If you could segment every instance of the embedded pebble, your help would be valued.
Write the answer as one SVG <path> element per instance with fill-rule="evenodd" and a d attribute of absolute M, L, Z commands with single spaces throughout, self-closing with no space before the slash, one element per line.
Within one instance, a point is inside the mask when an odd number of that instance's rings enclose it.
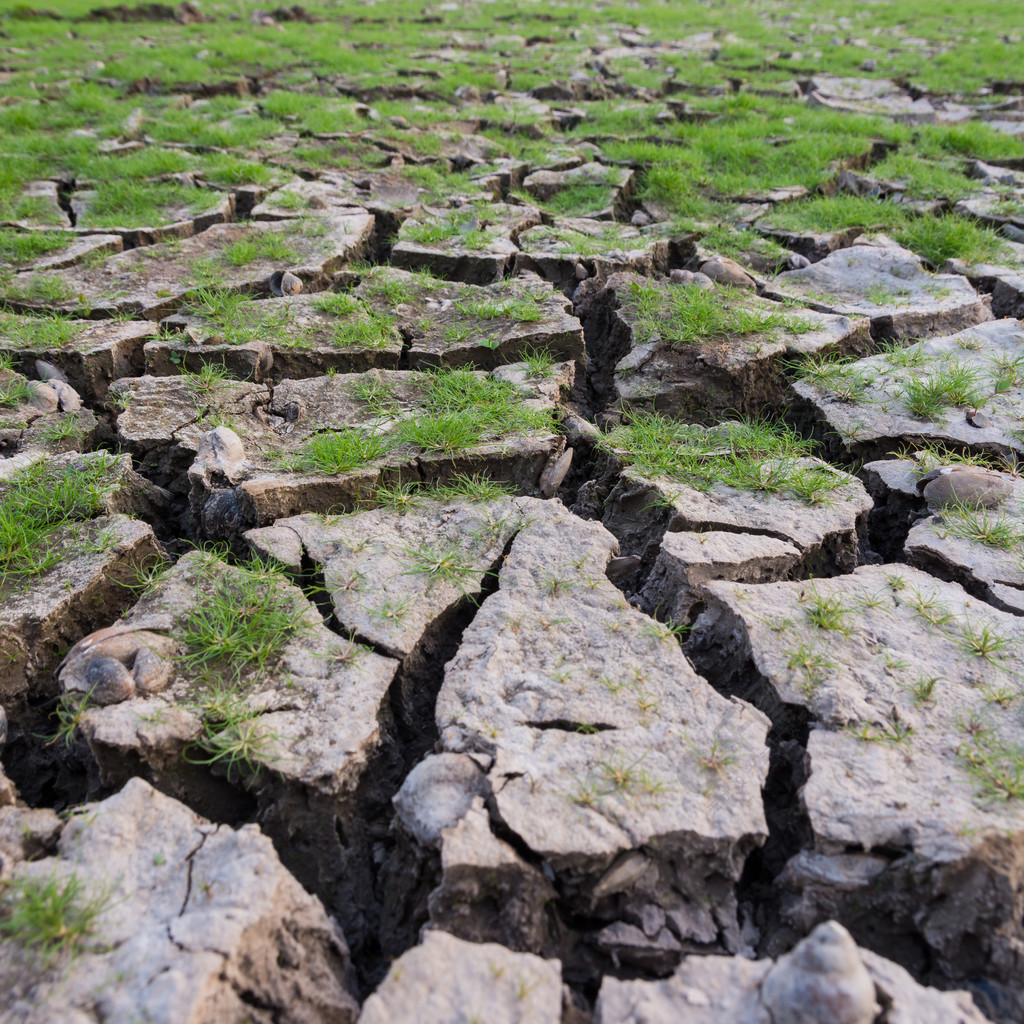
<path fill-rule="evenodd" d="M 989 508 L 997 507 L 1013 493 L 1013 482 L 1000 473 L 970 466 L 952 468 L 946 467 L 934 470 L 917 482 L 918 490 L 923 493 L 930 506 L 937 507 L 956 504 L 974 505 Z"/>
<path fill-rule="evenodd" d="M 120 661 L 109 657 L 99 657 L 89 661 L 85 671 L 85 680 L 90 703 L 104 706 L 118 703 L 132 697 L 135 691 L 135 682 L 132 676 Z"/>

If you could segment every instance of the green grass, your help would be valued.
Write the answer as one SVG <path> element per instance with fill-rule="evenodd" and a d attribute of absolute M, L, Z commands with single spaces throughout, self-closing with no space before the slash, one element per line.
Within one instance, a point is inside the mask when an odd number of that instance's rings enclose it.
<path fill-rule="evenodd" d="M 1004 240 L 991 229 L 955 214 L 947 214 L 940 217 L 922 217 L 909 220 L 894 232 L 895 239 L 902 245 L 918 254 L 934 267 L 939 268 L 949 259 L 958 258 L 969 264 L 998 261 L 1010 252 Z"/>
<path fill-rule="evenodd" d="M 81 325 L 77 325 L 58 315 L 45 315 L 37 317 L 21 317 L 0 311 L 0 339 L 6 339 L 25 346 L 45 348 L 61 348 L 85 329 Z"/>
<path fill-rule="evenodd" d="M 358 348 L 379 349 L 400 343 L 401 337 L 397 330 L 395 318 L 388 314 L 382 314 L 363 308 L 361 316 L 347 319 L 332 326 L 331 336 L 333 343 L 342 348 Z"/>
<path fill-rule="evenodd" d="M 846 482 L 840 474 L 826 467 L 800 461 L 813 454 L 813 446 L 785 425 L 764 421 L 741 421 L 716 427 L 705 427 L 680 423 L 658 414 L 635 414 L 628 425 L 617 427 L 601 439 L 602 448 L 621 457 L 643 475 L 677 480 L 702 491 L 721 486 L 792 497 L 810 504 L 827 503 L 835 491 L 845 486 Z"/>
<path fill-rule="evenodd" d="M 28 381 L 20 375 L 9 372 L 5 373 L 4 359 L 0 358 L 0 409 L 13 408 L 27 402 L 32 398 L 34 391 Z"/>
<path fill-rule="evenodd" d="M 60 562 L 71 552 L 78 550 L 96 550 L 94 543 L 85 539 L 81 524 L 104 511 L 106 495 L 113 485 L 109 475 L 112 461 L 100 457 L 73 469 L 54 471 L 44 463 L 38 463 L 24 470 L 0 488 L 0 587 L 39 575 Z"/>
<path fill-rule="evenodd" d="M 0 935 L 40 955 L 45 964 L 64 954 L 73 955 L 83 949 L 96 928 L 96 921 L 110 903 L 107 892 L 89 895 L 86 883 L 75 873 L 60 876 L 55 873 L 48 878 L 18 877 L 0 882 Z"/>
<path fill-rule="evenodd" d="M 236 683 L 215 682 L 205 686 L 191 704 L 191 710 L 199 716 L 202 724 L 202 731 L 198 739 L 184 748 L 183 757 L 188 763 L 207 766 L 220 765 L 225 769 L 228 779 L 233 780 L 245 775 L 254 775 L 269 757 L 278 736 L 262 722 L 261 716 L 250 707 L 241 686 Z"/>
<path fill-rule="evenodd" d="M 0 263 L 8 262 L 18 264 L 31 262 L 41 257 L 59 250 L 70 243 L 74 236 L 61 232 L 21 232 L 11 229 L 0 228 Z"/>
<path fill-rule="evenodd" d="M 144 226 L 161 226 L 170 222 L 187 218 L 204 208 L 212 206 L 221 198 L 219 194 L 176 184 L 114 179 L 99 183 L 95 195 L 91 197 L 86 210 L 79 220 L 80 226 L 98 228 Z"/>
<path fill-rule="evenodd" d="M 369 465 L 385 456 L 389 449 L 388 439 L 382 436 L 365 433 L 357 428 L 345 428 L 316 435 L 308 440 L 302 453 L 286 463 L 290 470 L 335 474 L 349 472 Z"/>
<path fill-rule="evenodd" d="M 507 318 L 520 322 L 537 322 L 544 316 L 538 307 L 538 301 L 531 296 L 502 299 L 482 299 L 455 303 L 456 308 L 465 315 L 487 321 L 499 318 Z"/>
<path fill-rule="evenodd" d="M 293 264 L 301 260 L 301 254 L 279 233 L 269 231 L 244 237 L 233 243 L 224 250 L 223 257 L 229 263 L 235 266 L 242 267 L 259 260 Z"/>
<path fill-rule="evenodd" d="M 948 535 L 962 537 L 996 549 L 1014 552 L 1024 551 L 1024 529 L 1019 520 L 1012 519 L 1002 512 L 980 508 L 970 504 L 960 502 L 942 508 L 942 531 Z"/>
<path fill-rule="evenodd" d="M 742 295 L 734 290 L 708 290 L 692 287 L 662 286 L 632 282 L 624 305 L 625 311 L 635 318 L 635 340 L 643 345 L 658 336 L 665 344 L 676 347 L 752 334 L 761 334 L 770 339 L 781 332 L 799 333 L 806 329 L 808 321 L 790 315 L 783 309 L 760 309 L 744 304 Z"/>
<path fill-rule="evenodd" d="M 200 289 L 190 294 L 188 302 L 180 309 L 183 314 L 201 317 L 211 336 L 231 345 L 239 345 L 262 341 L 280 341 L 290 322 L 289 311 L 285 308 L 273 308 L 263 302 L 255 301 L 242 294 Z"/>
<path fill-rule="evenodd" d="M 281 586 L 287 581 L 282 574 L 254 561 L 248 567 L 232 571 L 217 563 L 208 588 L 200 589 L 183 625 L 182 638 L 186 648 L 185 663 L 193 670 L 204 676 L 216 675 L 235 680 L 247 671 L 267 669 L 289 643 L 311 632 L 308 604 L 291 589 Z"/>

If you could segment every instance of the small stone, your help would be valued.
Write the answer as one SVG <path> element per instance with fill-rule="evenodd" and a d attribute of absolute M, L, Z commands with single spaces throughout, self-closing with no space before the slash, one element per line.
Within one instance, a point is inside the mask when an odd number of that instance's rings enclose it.
<path fill-rule="evenodd" d="M 860 66 L 860 70 L 867 72 L 874 72 L 877 68 L 877 60 L 873 59 L 865 59 Z"/>
<path fill-rule="evenodd" d="M 756 284 L 753 278 L 735 261 L 724 257 L 716 257 L 702 264 L 700 271 L 716 283 L 750 290 L 756 290 Z"/>
<path fill-rule="evenodd" d="M 28 404 L 37 409 L 41 409 L 44 413 L 57 412 L 59 405 L 59 399 L 58 394 L 52 384 L 39 381 L 32 381 L 28 383 L 33 395 L 28 400 Z"/>
<path fill-rule="evenodd" d="M 539 488 L 543 497 L 550 498 L 554 496 L 567 474 L 571 464 L 573 455 L 573 449 L 569 448 L 556 460 L 547 466 L 541 475 L 539 483 Z"/>
<path fill-rule="evenodd" d="M 71 412 L 80 410 L 82 407 L 81 399 L 77 391 L 69 384 L 61 380 L 53 379 L 50 384 L 58 396 L 59 409 L 64 412 Z"/>
<path fill-rule="evenodd" d="M 834 920 L 820 925 L 791 951 L 780 959 L 765 978 L 762 988 L 763 1001 L 775 1024 L 872 1024 L 880 1010 L 875 1000 L 875 986 L 859 955 L 857 947 L 847 930 Z"/>
<path fill-rule="evenodd" d="M 672 270 L 670 273 L 670 280 L 675 283 L 692 283 L 694 279 L 694 275 L 691 271 L 677 268 Z"/>
<path fill-rule="evenodd" d="M 987 428 L 991 426 L 991 419 L 983 413 L 977 410 L 968 410 L 965 415 L 966 422 L 973 427 L 981 429 Z"/>
<path fill-rule="evenodd" d="M 632 215 L 630 221 L 631 225 L 638 227 L 648 226 L 652 222 L 650 216 L 642 210 L 637 210 Z"/>
<path fill-rule="evenodd" d="M 131 675 L 121 662 L 109 657 L 98 657 L 89 662 L 86 668 L 85 677 L 90 703 L 104 706 L 119 703 L 132 697 L 135 692 L 135 683 Z"/>
<path fill-rule="evenodd" d="M 620 556 L 612 558 L 608 564 L 606 571 L 607 577 L 611 580 L 616 580 L 626 575 L 639 567 L 641 560 L 639 556 L 635 555 L 629 555 L 627 556 Z"/>
<path fill-rule="evenodd" d="M 45 381 L 59 381 L 67 383 L 67 378 L 58 368 L 51 363 L 43 360 L 35 360 L 35 366 L 36 372 L 40 380 Z"/>
<path fill-rule="evenodd" d="M 197 452 L 195 464 L 202 467 L 207 474 L 218 474 L 230 481 L 237 479 L 245 462 L 245 452 L 241 439 L 233 430 L 223 425 L 202 435 Z"/>
<path fill-rule="evenodd" d="M 303 288 L 302 281 L 294 274 L 289 271 L 279 271 L 270 276 L 269 286 L 272 293 L 276 296 L 296 295 L 302 292 Z"/>
<path fill-rule="evenodd" d="M 158 693 L 166 687 L 171 675 L 171 662 L 150 648 L 141 647 L 136 655 L 132 670 L 132 675 L 136 688 L 140 693 L 149 694 Z"/>
<path fill-rule="evenodd" d="M 791 253 L 786 261 L 787 269 L 796 270 L 807 268 L 811 265 L 811 261 L 806 257 L 798 253 Z"/>
<path fill-rule="evenodd" d="M 1024 230 L 1008 223 L 1002 226 L 1001 231 L 1004 236 L 1013 242 L 1024 244 Z"/>
<path fill-rule="evenodd" d="M 702 272 L 697 272 L 693 274 L 692 285 L 700 288 L 704 290 L 712 290 L 715 286 L 714 281 L 706 274 Z"/>
<path fill-rule="evenodd" d="M 583 263 L 577 262 L 574 268 L 574 273 L 577 280 L 586 280 L 589 276 L 589 272 Z"/>
<path fill-rule="evenodd" d="M 918 481 L 917 486 L 932 507 L 941 507 L 953 504 L 964 504 L 992 508 L 1006 500 L 1013 493 L 1013 484 L 1009 478 L 995 471 L 972 466 L 944 467 L 933 471 Z"/>

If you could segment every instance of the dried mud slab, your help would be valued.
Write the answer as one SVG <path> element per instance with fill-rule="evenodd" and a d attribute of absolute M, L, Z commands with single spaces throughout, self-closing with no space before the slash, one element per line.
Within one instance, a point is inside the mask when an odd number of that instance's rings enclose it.
<path fill-rule="evenodd" d="M 387 695 L 398 663 L 331 632 L 299 589 L 276 572 L 259 568 L 231 568 L 214 556 L 190 552 L 152 586 L 149 593 L 109 629 L 100 630 L 72 649 L 59 677 L 67 702 L 86 702 L 80 726 L 104 786 L 115 787 L 139 773 L 163 791 L 220 820 L 244 819 L 254 812 L 300 880 L 329 900 L 333 912 L 354 927 L 350 939 L 364 939 L 360 892 L 368 883 L 367 837 L 359 812 L 368 771 L 370 788 L 384 784 L 392 726 Z M 109 695 L 88 685 L 101 674 L 124 684 Z M 373 767 L 384 756 L 384 768 Z"/>
<path fill-rule="evenodd" d="M 437 621 L 466 598 L 477 598 L 512 537 L 526 520 L 533 505 L 520 499 L 503 498 L 479 501 L 431 499 L 429 488 L 410 498 L 409 510 L 378 509 L 341 516 L 304 515 L 279 520 L 272 526 L 248 531 L 244 538 L 253 549 L 299 571 L 308 559 L 321 574 L 339 627 L 390 656 L 404 658 L 414 651 Z"/>
<path fill-rule="evenodd" d="M 604 979 L 595 1008 L 593 1024 L 645 1024 L 650 1021 L 686 1020 L 688 1024 L 715 1024 L 726 1019 L 733 1024 L 767 1024 L 780 1020 L 801 1020 L 810 1006 L 827 1008 L 813 1011 L 835 1021 L 872 1021 L 882 1005 L 890 1019 L 912 1024 L 983 1024 L 987 1020 L 965 992 L 943 992 L 921 986 L 900 966 L 856 945 L 842 926 L 830 921 L 820 926 L 777 962 L 715 956 L 685 958 L 669 978 L 661 981 Z"/>
<path fill-rule="evenodd" d="M 1010 188 L 999 191 L 989 191 L 959 201 L 955 207 L 956 212 L 972 217 L 982 222 L 998 227 L 1007 224 L 1024 229 L 1024 188 Z"/>
<path fill-rule="evenodd" d="M 608 323 L 606 351 L 594 354 L 596 361 L 614 365 L 607 398 L 624 407 L 707 421 L 719 420 L 724 413 L 756 415 L 763 409 L 783 406 L 788 385 L 782 365 L 817 354 L 864 354 L 871 345 L 869 320 L 785 307 L 730 288 L 701 289 L 664 280 L 652 282 L 631 274 L 616 274 L 607 280 L 605 293 L 590 300 L 606 309 L 587 308 L 587 322 Z"/>
<path fill-rule="evenodd" d="M 846 77 L 816 76 L 810 79 L 808 100 L 813 105 L 850 113 L 886 116 L 898 121 L 916 124 L 940 124 L 957 123 L 968 119 L 974 114 L 970 107 L 941 98 L 921 96 L 915 98 L 901 86 L 890 80 Z"/>
<path fill-rule="evenodd" d="M 802 562 L 801 550 L 789 542 L 778 538 L 754 533 L 741 533 L 710 530 L 702 532 L 666 532 L 662 538 L 655 563 L 640 593 L 644 609 L 667 621 L 687 624 L 696 606 L 700 606 L 702 585 L 712 580 L 728 580 L 747 583 L 774 582 L 790 578 L 798 573 Z"/>
<path fill-rule="evenodd" d="M 163 328 L 181 331 L 178 338 L 165 333 L 145 346 L 146 372 L 159 377 L 186 371 L 200 372 L 205 363 L 223 365 L 232 375 L 259 382 L 268 379 L 315 377 L 329 372 L 356 373 L 376 368 L 397 370 L 404 344 L 393 318 L 376 316 L 365 304 L 349 296 L 333 292 L 234 302 L 220 309 L 197 300 L 195 306 L 188 302 L 178 313 L 162 321 Z"/>
<path fill-rule="evenodd" d="M 560 911 L 588 921 L 583 944 L 629 964 L 665 969 L 686 949 L 740 948 L 734 888 L 747 855 L 765 839 L 760 791 L 767 769 L 764 719 L 746 703 L 721 699 L 690 667 L 670 631 L 629 606 L 604 572 L 618 545 L 600 525 L 576 519 L 556 502 L 534 502 L 530 522 L 516 535 L 499 575 L 499 590 L 484 601 L 448 665 L 435 712 L 443 750 L 472 755 L 485 768 L 489 807 L 525 857 L 555 878 Z M 485 824 L 475 782 L 465 779 L 459 824 L 441 832 L 442 863 L 447 856 L 446 882 L 463 900 L 460 929 L 478 939 L 495 925 L 483 882 L 498 862 L 519 859 L 510 849 L 461 841 L 461 834 Z M 542 878 L 526 881 L 542 905 L 550 899 Z M 469 906 L 469 879 L 476 874 L 478 907 Z M 520 867 L 523 879 L 537 868 Z"/>
<path fill-rule="evenodd" d="M 619 538 L 624 556 L 633 556 L 649 569 L 654 563 L 663 537 L 669 533 L 719 531 L 774 538 L 794 547 L 801 554 L 794 571 L 827 575 L 852 569 L 858 562 L 858 538 L 872 501 L 858 479 L 818 459 L 802 454 L 806 446 L 781 452 L 793 440 L 781 431 L 771 440 L 743 423 L 727 422 L 713 428 L 669 424 L 660 437 L 654 433 L 648 440 L 657 453 L 675 450 L 681 460 L 677 468 L 646 463 L 647 453 L 635 444 L 651 426 L 641 421 L 605 435 L 604 446 L 622 467 L 617 482 L 603 505 L 603 524 Z M 727 556 L 723 568 L 734 562 Z"/>
<path fill-rule="evenodd" d="M 1005 246 L 1009 251 L 1004 263 L 995 264 L 985 263 L 968 263 L 959 259 L 948 259 L 943 269 L 947 272 L 960 274 L 968 278 L 974 287 L 992 295 L 992 310 L 995 317 L 1015 317 L 1019 319 L 1024 315 L 1024 245 L 1006 242 Z"/>
<path fill-rule="evenodd" d="M 541 223 L 539 211 L 533 207 L 494 203 L 487 205 L 468 205 L 455 209 L 424 207 L 417 209 L 401 226 L 391 256 L 392 263 L 400 269 L 429 271 L 439 277 L 475 284 L 490 284 L 500 280 L 510 268 L 519 249 L 516 240 L 521 232 Z"/>
<path fill-rule="evenodd" d="M 19 307 L 75 313 L 85 307 L 96 317 L 130 312 L 154 321 L 175 311 L 190 290 L 205 287 L 216 290 L 266 292 L 270 275 L 277 270 L 289 270 L 301 279 L 307 289 L 326 286 L 332 273 L 346 262 L 363 256 L 374 225 L 371 214 L 345 215 L 328 213 L 321 216 L 280 223 L 253 222 L 216 225 L 198 235 L 178 241 L 134 249 L 109 257 L 95 266 L 55 272 L 17 274 L 3 287 L 3 297 Z"/>
<path fill-rule="evenodd" d="M 121 410 L 116 421 L 118 441 L 157 483 L 180 492 L 187 484 L 184 475 L 196 454 L 202 435 L 218 424 L 229 424 L 244 437 L 267 429 L 259 416 L 270 402 L 271 391 L 266 385 L 218 377 L 210 378 L 189 374 L 175 377 L 144 376 L 124 378 L 114 382 L 108 394 L 108 403 Z"/>
<path fill-rule="evenodd" d="M 986 452 L 1005 458 L 1024 453 L 1021 430 L 1024 413 L 1024 392 L 1019 367 L 1024 351 L 1024 329 L 1013 318 L 984 323 L 949 336 L 937 337 L 846 365 L 817 369 L 792 385 L 794 393 L 806 404 L 809 414 L 827 429 L 826 440 L 854 458 L 878 459 L 908 444 L 940 443 L 977 452 Z"/>
<path fill-rule="evenodd" d="M 124 243 L 120 235 L 108 234 L 95 234 L 79 236 L 69 232 L 49 232 L 42 236 L 36 233 L 36 238 L 44 237 L 47 241 L 43 251 L 27 259 L 8 262 L 0 259 L 0 270 L 8 268 L 18 271 L 38 271 L 63 269 L 98 257 L 123 251 Z"/>
<path fill-rule="evenodd" d="M 595 162 L 590 162 L 565 170 L 539 170 L 527 176 L 523 184 L 524 190 L 542 203 L 557 202 L 560 194 L 571 192 L 580 199 L 573 202 L 574 212 L 579 216 L 605 221 L 628 220 L 628 201 L 635 188 L 633 171 L 628 168 L 608 166 Z"/>
<path fill-rule="evenodd" d="M 431 930 L 425 934 L 422 942 L 396 960 L 383 982 L 365 1003 L 358 1024 L 412 1024 L 425 1020 L 446 1024 L 480 1019 L 497 1024 L 560 1024 L 562 1017 L 561 966 L 557 960 L 545 960 L 528 953 L 516 953 L 498 944 L 466 942 L 440 931 Z"/>
<path fill-rule="evenodd" d="M 442 281 L 391 268 L 377 268 L 355 290 L 379 316 L 393 317 L 408 343 L 405 358 L 409 368 L 447 366 L 489 369 L 533 355 L 553 360 L 582 362 L 584 355 L 583 330 L 570 301 L 533 274 L 527 273 L 487 286 Z"/>
<path fill-rule="evenodd" d="M 4 221 L 0 226 L 18 227 L 26 230 L 41 227 L 70 228 L 70 219 L 60 204 L 58 182 L 54 180 L 28 181 L 23 188 L 19 205 L 23 209 L 31 212 L 20 219 L 13 221 Z"/>
<path fill-rule="evenodd" d="M 54 321 L 5 313 L 0 316 L 0 351 L 10 356 L 15 367 L 25 374 L 34 373 L 36 360 L 43 360 L 58 368 L 84 401 L 98 403 L 104 400 L 112 380 L 144 372 L 143 345 L 157 333 L 157 326 L 149 322 L 117 321 L 96 322 L 84 320 Z"/>
<path fill-rule="evenodd" d="M 557 218 L 553 224 L 534 227 L 523 232 L 518 239 L 522 254 L 515 259 L 515 271 L 532 271 L 566 291 L 575 290 L 580 281 L 589 278 L 604 280 L 617 272 L 631 272 L 644 276 L 666 272 L 674 252 L 688 247 L 685 236 L 671 233 L 657 225 L 642 230 L 631 225 L 580 217 Z"/>
<path fill-rule="evenodd" d="M 229 431 L 235 438 L 211 438 L 189 471 L 190 497 L 195 519 L 210 536 L 229 538 L 250 527 L 270 525 L 279 519 L 305 512 L 352 511 L 379 484 L 444 480 L 456 474 L 486 476 L 524 492 L 537 490 L 543 474 L 563 454 L 565 442 L 553 422 L 573 383 L 573 363 L 555 364 L 548 376 L 532 376 L 525 364 L 513 364 L 491 371 L 374 371 L 365 375 L 343 375 L 282 382 L 274 387 L 271 403 L 235 420 Z M 183 417 L 192 401 L 175 378 L 144 378 L 152 399 L 161 392 L 178 396 Z M 199 427 L 193 421 L 174 443 Z"/>
<path fill-rule="evenodd" d="M 765 295 L 775 299 L 790 299 L 822 311 L 871 319 L 873 335 L 880 337 L 926 337 L 957 331 L 991 319 L 988 299 L 979 295 L 965 279 L 956 275 L 928 273 L 917 255 L 894 244 L 878 245 L 856 244 L 829 255 L 806 268 L 782 273 L 769 283 Z"/>
<path fill-rule="evenodd" d="M 157 221 L 149 226 L 111 226 L 98 224 L 91 210 L 99 193 L 86 183 L 86 187 L 76 189 L 71 199 L 71 205 L 76 217 L 76 231 L 101 231 L 119 236 L 126 247 L 149 246 L 161 242 L 189 238 L 213 226 L 235 220 L 235 193 L 222 193 L 198 188 L 194 189 L 195 201 L 185 202 L 178 196 L 172 202 L 157 203 Z"/>
<path fill-rule="evenodd" d="M 350 959 L 344 937 L 316 898 L 308 894 L 280 862 L 269 840 L 252 825 L 236 830 L 210 822 L 136 778 L 113 797 L 83 806 L 66 822 L 53 815 L 46 854 L 14 861 L 7 871 L 13 903 L 50 890 L 67 898 L 67 913 L 78 909 L 90 930 L 66 952 L 49 960 L 20 942 L 16 931 L 0 947 L 0 983 L 6 993 L 4 1019 L 25 1024 L 42 1024 L 57 1019 L 82 1024 L 93 1021 L 142 1019 L 169 1024 L 240 1024 L 281 1015 L 310 1022 L 355 1022 L 359 1006 L 346 985 Z M 36 812 L 10 807 L 0 813 L 12 828 Z M 27 826 L 38 833 L 40 822 Z"/>
<path fill-rule="evenodd" d="M 150 486 L 132 471 L 129 457 L 97 453 L 82 455 L 60 455 L 23 466 L 0 479 L 0 506 L 5 516 L 20 520 L 26 535 L 5 557 L 0 578 L 0 695 L 7 710 L 16 716 L 27 698 L 52 697 L 57 691 L 51 673 L 65 650 L 87 632 L 118 614 L 132 600 L 129 586 L 141 568 L 157 558 L 156 539 L 150 526 L 125 514 L 138 511 L 152 511 Z"/>
<path fill-rule="evenodd" d="M 336 210 L 348 215 L 363 213 L 362 204 L 351 198 L 351 192 L 336 185 L 330 181 L 308 181 L 296 178 L 270 193 L 251 210 L 251 217 L 258 221 L 268 221 L 287 220 L 326 210 Z"/>
<path fill-rule="evenodd" d="M 723 681 L 768 710 L 780 729 L 804 715 L 810 726 L 800 806 L 813 836 L 813 846 L 794 855 L 780 878 L 785 919 L 802 931 L 833 915 L 880 952 L 889 950 L 917 970 L 925 966 L 912 950 L 921 943 L 937 976 L 956 982 L 985 975 L 1021 994 L 1021 924 L 1016 910 L 1024 892 L 1020 851 L 1024 838 L 1024 788 L 1021 781 L 1024 729 L 1018 684 L 1024 665 L 1024 623 L 969 597 L 960 587 L 903 565 L 863 567 L 838 579 L 761 585 L 705 584 L 706 610 L 694 626 L 692 652 L 699 667 L 711 656 L 728 671 Z"/>
<path fill-rule="evenodd" d="M 920 463 L 909 460 L 888 460 L 868 464 L 863 468 L 880 482 L 884 480 L 885 491 L 882 501 L 894 504 L 902 500 L 907 509 L 918 509 L 922 514 L 909 530 L 903 549 L 908 563 L 940 579 L 958 583 L 970 593 L 1007 612 L 1024 613 L 1024 482 L 1009 474 L 998 474 L 1012 489 L 1010 496 L 994 508 L 977 508 L 965 503 L 936 509 L 930 516 L 924 513 L 916 482 L 927 472 Z"/>

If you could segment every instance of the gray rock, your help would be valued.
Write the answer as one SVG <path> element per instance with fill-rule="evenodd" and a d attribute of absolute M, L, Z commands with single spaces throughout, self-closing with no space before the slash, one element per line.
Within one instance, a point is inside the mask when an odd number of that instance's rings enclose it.
<path fill-rule="evenodd" d="M 416 841 L 424 846 L 439 848 L 444 830 L 457 824 L 468 812 L 475 796 L 483 795 L 488 791 L 485 776 L 480 767 L 472 758 L 465 755 L 443 753 L 427 757 L 410 772 L 393 800 L 396 812 L 403 825 Z"/>
<path fill-rule="evenodd" d="M 872 1024 L 881 1008 L 875 1001 L 875 986 L 869 973 L 860 958 L 856 944 L 845 928 L 833 920 L 821 924 L 791 952 L 781 957 L 764 979 L 761 988 L 761 998 L 774 1024 Z"/>
<path fill-rule="evenodd" d="M 1014 482 L 1012 478 L 999 472 L 972 466 L 953 466 L 933 470 L 919 480 L 917 485 L 930 507 L 939 508 L 964 505 L 986 508 L 993 508 L 1005 502 L 1014 493 Z"/>
<path fill-rule="evenodd" d="M 741 266 L 733 260 L 725 257 L 716 257 L 700 265 L 700 272 L 718 284 L 749 290 L 756 290 L 756 283 L 753 277 Z"/>
<path fill-rule="evenodd" d="M 358 1024 L 415 1024 L 427 1020 L 441 1024 L 467 1024 L 475 1018 L 493 1024 L 560 1024 L 562 1017 L 561 964 L 556 960 L 545 960 L 527 953 L 514 953 L 500 945 L 467 942 L 433 929 L 425 933 L 422 943 L 400 956 L 376 991 L 366 1000 Z"/>
<path fill-rule="evenodd" d="M 84 682 L 87 688 L 86 692 L 93 703 L 102 706 L 115 704 L 133 697 L 135 690 L 134 679 L 121 662 L 109 657 L 94 657 L 86 665 Z"/>
<path fill-rule="evenodd" d="M 54 379 L 50 381 L 50 385 L 56 393 L 58 398 L 59 409 L 63 412 L 74 412 L 82 409 L 82 403 L 78 392 L 65 381 Z"/>
<path fill-rule="evenodd" d="M 573 449 L 569 448 L 550 462 L 541 475 L 539 483 L 539 490 L 542 496 L 546 498 L 553 497 L 557 492 L 569 470 L 573 456 Z"/>
<path fill-rule="evenodd" d="M 237 830 L 211 823 L 135 778 L 117 794 L 65 822 L 55 820 L 55 853 L 13 863 L 12 878 L 24 886 L 70 885 L 72 878 L 97 911 L 90 934 L 74 957 L 40 964 L 39 957 L 10 938 L 0 949 L 0 982 L 5 992 L 5 1019 L 41 1024 L 57 1019 L 69 1021 L 145 1019 L 160 1024 L 194 1021 L 238 1022 L 252 1018 L 252 999 L 269 1013 L 316 1024 L 354 1022 L 359 1007 L 347 987 L 348 953 L 344 937 L 320 904 L 283 868 L 269 840 L 252 824 Z M 3 808 L 0 815 L 18 813 L 16 808 Z"/>
<path fill-rule="evenodd" d="M 62 371 L 52 364 L 38 358 L 35 362 L 35 368 L 40 380 L 47 381 L 55 380 L 67 382 L 67 378 Z"/>

